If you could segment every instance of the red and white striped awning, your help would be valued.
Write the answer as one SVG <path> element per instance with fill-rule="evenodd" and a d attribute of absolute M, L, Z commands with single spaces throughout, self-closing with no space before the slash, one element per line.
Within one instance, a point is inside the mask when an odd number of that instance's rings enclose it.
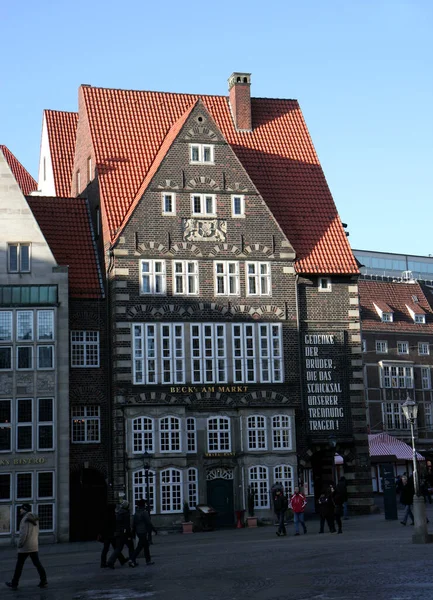
<path fill-rule="evenodd" d="M 412 448 L 403 441 L 388 434 L 384 433 L 377 434 L 368 435 L 370 457 L 391 456 L 396 456 L 397 460 L 412 460 L 413 454 Z M 424 461 L 425 459 L 422 455 L 417 452 L 416 455 L 418 460 Z"/>

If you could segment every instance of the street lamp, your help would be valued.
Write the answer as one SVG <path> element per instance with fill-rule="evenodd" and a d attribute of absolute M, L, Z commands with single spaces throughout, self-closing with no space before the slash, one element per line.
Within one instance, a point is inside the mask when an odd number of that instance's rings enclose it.
<path fill-rule="evenodd" d="M 143 455 L 143 465 L 145 476 L 146 501 L 147 502 L 149 513 L 150 511 L 150 506 L 149 485 L 149 477 L 150 463 L 149 463 L 151 456 L 150 454 L 146 449 Z"/>
<path fill-rule="evenodd" d="M 420 496 L 419 482 L 417 464 L 417 458 L 415 446 L 414 431 L 414 426 L 418 413 L 418 404 L 408 396 L 402 407 L 403 413 L 410 425 L 411 431 L 412 452 L 413 460 L 413 469 L 414 487 L 415 495 L 413 499 L 414 529 L 414 533 L 412 539 L 413 543 L 427 543 L 431 541 L 428 533 L 424 498 Z"/>

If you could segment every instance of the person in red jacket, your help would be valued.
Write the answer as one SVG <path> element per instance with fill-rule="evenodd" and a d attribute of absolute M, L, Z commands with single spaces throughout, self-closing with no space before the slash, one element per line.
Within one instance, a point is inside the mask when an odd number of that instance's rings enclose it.
<path fill-rule="evenodd" d="M 291 497 L 290 502 L 290 508 L 292 509 L 294 516 L 295 536 L 299 536 L 299 522 L 302 526 L 305 535 L 307 533 L 307 529 L 305 525 L 304 518 L 304 511 L 307 501 L 304 495 L 300 493 L 299 488 L 295 486 L 294 493 Z"/>

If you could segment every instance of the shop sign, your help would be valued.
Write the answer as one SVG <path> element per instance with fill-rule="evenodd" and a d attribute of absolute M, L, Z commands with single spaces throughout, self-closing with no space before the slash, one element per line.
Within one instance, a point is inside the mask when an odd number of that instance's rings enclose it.
<path fill-rule="evenodd" d="M 206 393 L 248 393 L 248 386 L 240 385 L 219 385 L 197 386 L 191 386 L 174 386 L 170 387 L 170 393 L 177 394 L 183 394 Z"/>
<path fill-rule="evenodd" d="M 41 457 L 33 457 L 29 458 L 0 458 L 0 466 L 23 465 L 30 465 L 45 464 L 47 458 Z"/>
<path fill-rule="evenodd" d="M 203 455 L 207 458 L 220 457 L 233 457 L 236 455 L 235 452 L 214 452 L 210 453 L 206 453 Z"/>

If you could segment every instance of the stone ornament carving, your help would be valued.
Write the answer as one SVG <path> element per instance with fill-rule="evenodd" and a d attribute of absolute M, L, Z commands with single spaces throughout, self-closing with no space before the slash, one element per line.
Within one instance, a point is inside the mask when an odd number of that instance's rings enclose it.
<path fill-rule="evenodd" d="M 233 469 L 222 467 L 219 467 L 208 470 L 206 476 L 206 480 L 209 481 L 216 479 L 234 480 Z"/>
<path fill-rule="evenodd" d="M 4 374 L 0 374 L 0 395 L 4 396 L 4 395 L 8 396 L 12 395 L 12 389 L 13 383 L 12 374 L 8 374 L 2 373 Z"/>
<path fill-rule="evenodd" d="M 17 393 L 21 394 L 25 393 L 26 394 L 33 394 L 34 386 L 34 373 L 16 373 L 16 383 Z"/>
<path fill-rule="evenodd" d="M 50 393 L 54 392 L 55 388 L 55 381 L 53 373 L 37 373 L 37 389 L 39 393 Z"/>
<path fill-rule="evenodd" d="M 225 242 L 227 234 L 227 221 L 219 219 L 199 219 L 191 218 L 183 220 L 183 237 L 184 241 L 196 242 L 199 241 L 214 241 Z"/>

